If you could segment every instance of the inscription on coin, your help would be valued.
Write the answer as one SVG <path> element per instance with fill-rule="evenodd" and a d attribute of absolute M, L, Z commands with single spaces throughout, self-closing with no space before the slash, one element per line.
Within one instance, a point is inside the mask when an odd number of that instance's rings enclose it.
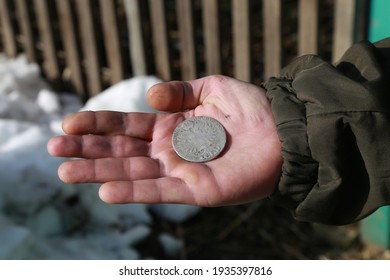
<path fill-rule="evenodd" d="M 195 162 L 204 162 L 209 161 L 217 157 L 221 153 L 225 146 L 226 142 L 226 133 L 224 128 L 218 121 L 213 118 L 204 116 L 196 116 L 198 117 L 193 117 L 179 124 L 174 130 L 172 138 L 172 144 L 175 151 L 180 157 L 188 161 Z"/>

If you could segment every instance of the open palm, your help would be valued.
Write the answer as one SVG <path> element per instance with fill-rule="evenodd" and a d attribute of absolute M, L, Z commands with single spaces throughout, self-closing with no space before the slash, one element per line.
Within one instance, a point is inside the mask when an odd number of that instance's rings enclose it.
<path fill-rule="evenodd" d="M 180 203 L 204 206 L 213 206 L 243 203 L 263 198 L 271 194 L 279 178 L 282 161 L 280 153 L 280 143 L 268 101 L 262 89 L 247 83 L 223 76 L 211 76 L 201 79 L 185 82 L 174 81 L 155 85 L 148 91 L 148 103 L 157 110 L 172 112 L 155 114 L 143 113 L 127 113 L 110 111 L 80 112 L 69 116 L 63 122 L 63 128 L 66 135 L 52 138 L 48 144 L 48 152 L 54 156 L 83 158 L 64 162 L 59 168 L 59 177 L 66 183 L 82 183 L 91 182 L 102 183 L 99 193 L 101 199 L 109 203 Z M 171 142 L 172 132 L 178 124 L 192 116 L 209 116 L 218 120 L 224 127 L 227 133 L 227 144 L 222 154 L 214 160 L 203 163 L 194 163 L 183 160 L 174 152 Z"/>

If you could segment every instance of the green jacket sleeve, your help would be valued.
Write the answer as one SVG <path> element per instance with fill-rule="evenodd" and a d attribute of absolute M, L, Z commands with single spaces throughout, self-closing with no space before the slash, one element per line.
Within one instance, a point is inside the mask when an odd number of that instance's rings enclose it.
<path fill-rule="evenodd" d="M 333 65 L 316 56 L 302 56 L 282 70 L 281 76 L 268 79 L 263 85 L 270 101 L 282 147 L 283 167 L 278 186 L 270 198 L 292 210 L 297 220 L 330 224 L 345 224 L 354 222 L 370 214 L 379 207 L 390 203 L 390 38 L 374 44 L 364 41 L 353 46 L 348 50 L 337 64 Z"/>

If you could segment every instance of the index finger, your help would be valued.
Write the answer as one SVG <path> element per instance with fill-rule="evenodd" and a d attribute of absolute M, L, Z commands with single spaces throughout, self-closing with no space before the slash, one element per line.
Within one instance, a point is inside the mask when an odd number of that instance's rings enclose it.
<path fill-rule="evenodd" d="M 63 130 L 66 134 L 75 135 L 93 134 L 104 135 L 126 135 L 132 137 L 148 140 L 152 140 L 153 128 L 157 118 L 156 114 L 146 113 L 127 113 L 112 111 L 87 111 L 83 112 L 78 112 L 68 116 L 63 121 L 62 126 Z"/>

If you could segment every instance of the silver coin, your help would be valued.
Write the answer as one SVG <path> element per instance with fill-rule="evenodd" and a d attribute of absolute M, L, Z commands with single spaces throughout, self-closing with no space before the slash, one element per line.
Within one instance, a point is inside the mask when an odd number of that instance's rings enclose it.
<path fill-rule="evenodd" d="M 224 149 L 226 142 L 226 133 L 224 127 L 216 120 L 210 117 L 202 116 L 196 116 L 198 117 L 193 117 L 179 124 L 174 130 L 172 138 L 172 144 L 175 151 L 180 157 L 188 161 L 195 162 L 204 162 L 209 161 L 217 157 Z"/>

